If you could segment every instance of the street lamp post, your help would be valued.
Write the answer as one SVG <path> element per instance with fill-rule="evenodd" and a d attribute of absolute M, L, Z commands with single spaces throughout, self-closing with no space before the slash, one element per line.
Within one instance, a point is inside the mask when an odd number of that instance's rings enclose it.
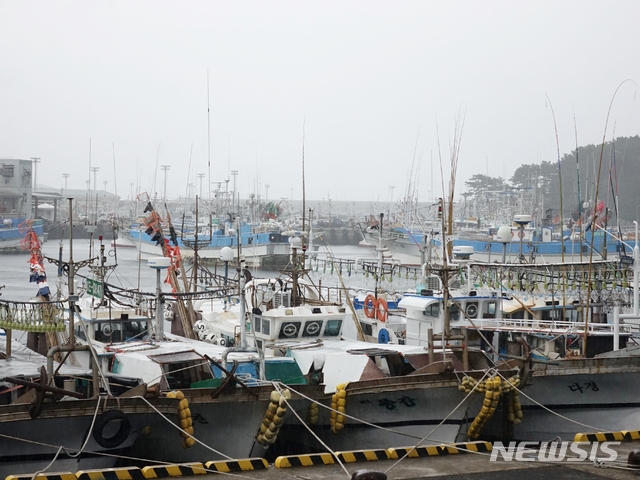
<path fill-rule="evenodd" d="M 91 171 L 93 172 L 93 190 L 96 191 L 97 189 L 96 175 L 99 170 L 99 167 L 91 167 Z"/>
<path fill-rule="evenodd" d="M 202 197 L 202 182 L 205 175 L 204 173 L 198 173 L 197 176 L 199 180 L 199 195 L 201 199 Z"/>
<path fill-rule="evenodd" d="M 231 174 L 234 178 L 233 183 L 233 192 L 232 207 L 232 211 L 235 211 L 236 188 L 236 178 L 238 174 L 238 172 L 237 170 L 233 170 L 232 169 Z"/>
<path fill-rule="evenodd" d="M 170 166 L 168 165 L 162 165 L 161 168 L 164 172 L 164 180 L 163 199 L 163 203 L 166 203 L 167 195 L 167 172 L 170 168 Z"/>
<path fill-rule="evenodd" d="M 34 180 L 33 191 L 35 192 L 37 189 L 37 166 L 39 162 L 40 164 L 41 158 L 39 157 L 32 157 L 30 158 L 34 163 Z"/>

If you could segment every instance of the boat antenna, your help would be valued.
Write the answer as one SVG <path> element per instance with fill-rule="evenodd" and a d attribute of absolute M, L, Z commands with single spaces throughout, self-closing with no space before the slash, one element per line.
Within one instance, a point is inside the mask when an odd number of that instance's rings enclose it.
<path fill-rule="evenodd" d="M 209 80 L 209 69 L 207 69 L 207 132 L 207 149 L 208 147 L 207 156 L 208 160 L 207 164 L 208 168 L 208 192 L 209 208 L 211 208 L 211 164 L 210 160 L 211 156 L 210 121 L 210 111 Z"/>
<path fill-rule="evenodd" d="M 580 178 L 579 157 L 578 159 L 579 152 L 577 132 L 577 127 L 575 115 L 575 109 L 573 114 L 574 124 L 574 128 L 576 147 L 575 153 L 576 159 L 577 188 L 578 217 L 579 221 L 579 238 L 582 239 L 582 229 L 583 225 L 582 218 L 582 206 L 580 186 Z M 580 248 L 580 260 L 582 263 L 582 248 Z"/>
<path fill-rule="evenodd" d="M 559 144 L 557 128 L 555 115 L 552 104 L 548 95 L 545 94 L 551 110 L 554 125 L 557 153 L 558 176 L 559 180 L 560 202 L 559 208 L 560 212 L 560 227 L 561 249 L 561 262 L 564 263 L 564 242 L 563 203 L 563 199 L 561 167 Z"/>
<path fill-rule="evenodd" d="M 596 208 L 599 191 L 600 179 L 608 123 L 612 106 L 618 91 L 627 82 L 631 82 L 637 87 L 636 82 L 631 79 L 626 79 L 619 84 L 614 92 L 609 105 L 607 113 L 601 146 L 600 156 L 598 164 L 595 187 L 594 203 L 592 211 L 592 215 L 591 222 L 593 234 L 595 234 L 595 223 L 597 215 L 597 210 Z M 592 282 L 588 280 L 587 284 L 586 307 L 584 322 L 584 334 L 582 348 L 582 353 L 586 358 L 587 346 L 587 333 L 589 318 L 591 295 L 591 290 Z M 590 251 L 588 274 L 587 278 L 591 279 L 594 244 L 592 240 Z M 606 242 L 606 231 L 604 241 Z"/>
<path fill-rule="evenodd" d="M 305 120 L 303 120 L 302 153 L 302 234 L 301 238 L 302 254 L 302 265 L 305 266 L 305 254 L 306 248 L 305 237 L 306 227 L 305 223 L 306 203 L 305 171 L 304 151 L 305 133 Z M 295 264 L 293 268 L 296 268 Z"/>

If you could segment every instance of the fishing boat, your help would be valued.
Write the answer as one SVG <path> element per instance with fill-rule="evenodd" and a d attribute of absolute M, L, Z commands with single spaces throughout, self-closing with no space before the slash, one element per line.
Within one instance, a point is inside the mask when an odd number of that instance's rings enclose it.
<path fill-rule="evenodd" d="M 293 359 L 266 359 L 254 349 L 249 348 L 233 351 L 223 346 L 195 340 L 188 306 L 193 299 L 219 298 L 217 291 L 181 292 L 177 276 L 188 277 L 177 260 L 180 251 L 165 248 L 166 257 L 149 258 L 150 265 L 158 270 L 157 291 L 153 294 L 118 290 L 104 281 L 104 273 L 108 268 L 103 244 L 100 244 L 100 263 L 91 267 L 93 275 L 86 278 L 84 286 L 74 295 L 73 261 L 69 270 L 72 274 L 67 288 L 72 292 L 61 300 L 68 320 L 58 327 L 85 348 L 71 353 L 73 361 L 80 366 L 98 364 L 104 372 L 121 377 L 134 377 L 161 398 L 177 398 L 182 406 L 168 414 L 148 420 L 144 432 L 127 451 L 128 456 L 155 462 L 189 462 L 213 459 L 242 458 L 265 455 L 268 447 L 257 442 L 256 436 L 275 394 L 271 380 L 301 385 L 307 395 L 317 396 L 318 387 L 306 381 Z M 160 272 L 167 269 L 173 289 L 164 295 L 161 289 Z M 211 428 L 221 422 L 230 422 L 227 428 Z M 181 336 L 169 333 L 178 323 Z M 230 437 L 228 428 L 232 428 L 236 434 Z M 65 318 L 62 313 L 54 318 Z"/>
<path fill-rule="evenodd" d="M 546 264 L 480 264 L 464 262 L 424 278 L 414 293 L 405 295 L 399 304 L 406 312 L 406 344 L 435 346 L 435 350 L 458 347 L 462 338 L 466 344 L 466 354 L 481 353 L 481 367 L 499 360 L 513 359 L 524 360 L 523 386 L 515 403 L 512 395 L 498 407 L 495 418 L 488 422 L 482 433 L 492 438 L 547 441 L 557 436 L 570 441 L 576 433 L 640 428 L 636 399 L 627 387 L 640 379 L 640 359 L 637 354 L 640 335 L 640 316 L 638 311 L 640 254 L 636 245 L 632 264 L 615 260 L 582 263 Z M 515 423 L 514 404 L 523 416 Z"/>
<path fill-rule="evenodd" d="M 16 302 L 1 300 L 0 305 L 0 326 L 6 333 L 0 340 L 0 447 L 0 475 L 30 474 L 48 468 L 57 471 L 75 471 L 79 469 L 107 468 L 115 466 L 119 456 L 125 454 L 132 446 L 145 426 L 156 421 L 159 412 L 166 415 L 177 414 L 179 404 L 176 400 L 146 398 L 148 391 L 145 384 L 137 378 L 109 374 L 101 375 L 94 362 L 90 370 L 69 365 L 61 353 L 88 350 L 87 346 L 58 346 L 50 348 L 45 357 L 12 340 L 11 335 L 14 330 L 25 330 L 32 334 L 52 335 L 65 327 L 58 314 L 63 312 L 62 304 L 54 302 Z"/>
<path fill-rule="evenodd" d="M 162 255 L 162 242 L 169 242 L 172 246 L 180 248 L 182 256 L 186 259 L 193 259 L 197 257 L 198 261 L 209 262 L 219 259 L 223 248 L 227 247 L 237 250 L 241 248 L 248 266 L 260 267 L 265 260 L 272 266 L 277 266 L 279 260 L 286 263 L 288 256 L 288 237 L 284 232 L 284 227 L 273 220 L 262 222 L 247 222 L 231 215 L 219 218 L 211 217 L 202 222 L 196 212 L 194 223 L 184 222 L 174 225 L 168 212 L 163 216 L 157 211 L 149 200 L 144 211 L 147 215 L 142 221 L 131 225 L 127 233 L 123 235 L 145 255 Z"/>
<path fill-rule="evenodd" d="M 202 318 L 194 325 L 200 336 L 210 342 L 238 345 L 245 341 L 264 353 L 265 358 L 290 358 L 296 361 L 302 373 L 321 383 L 325 397 L 291 400 L 291 408 L 296 412 L 282 425 L 277 441 L 293 442 L 306 452 L 324 450 L 323 444 L 334 450 L 354 448 L 386 448 L 390 445 L 404 445 L 418 440 L 427 443 L 454 442 L 466 431 L 467 411 L 472 399 L 459 390 L 459 377 L 454 374 L 453 357 L 435 359 L 430 357 L 424 347 L 393 344 L 374 344 L 359 340 L 346 340 L 342 335 L 345 322 L 353 322 L 353 311 L 340 303 L 332 301 L 315 286 L 297 276 L 298 259 L 294 242 L 292 250 L 293 270 L 289 279 L 250 280 L 244 287 L 237 307 L 221 301 L 213 304 L 212 310 L 200 304 Z M 471 375 L 481 378 L 488 372 L 479 370 Z M 514 371 L 507 369 L 505 376 L 514 375 Z M 336 395 L 347 402 L 338 402 Z"/>
<path fill-rule="evenodd" d="M 561 237 L 556 237 L 550 227 L 532 227 L 532 217 L 528 215 L 515 215 L 512 224 L 494 228 L 482 234 L 457 233 L 447 238 L 447 243 L 454 250 L 464 251 L 466 255 L 471 255 L 473 260 L 478 262 L 527 263 L 556 263 L 568 261 L 585 261 L 592 257 L 597 260 L 606 259 L 608 254 L 618 255 L 620 251 L 624 251 L 622 242 L 597 225 L 592 229 L 584 232 L 564 230 Z M 393 257 L 404 265 L 423 265 L 429 256 L 443 264 L 443 258 L 449 254 L 442 249 L 441 227 L 435 226 L 429 230 L 409 230 L 403 227 L 396 227 L 380 234 L 380 229 L 366 228 L 363 232 L 365 239 L 371 243 L 381 242 Z"/>

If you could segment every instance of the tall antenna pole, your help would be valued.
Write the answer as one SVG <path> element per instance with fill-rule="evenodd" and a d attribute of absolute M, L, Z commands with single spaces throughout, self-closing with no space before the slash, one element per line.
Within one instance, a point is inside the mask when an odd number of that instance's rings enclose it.
<path fill-rule="evenodd" d="M 210 209 L 211 209 L 211 164 L 210 160 L 211 154 L 210 126 L 210 114 L 209 91 L 209 71 L 207 68 L 207 121 L 208 125 L 207 132 L 208 140 L 207 138 L 208 144 L 208 193 L 208 197 Z"/>
<path fill-rule="evenodd" d="M 306 201 L 305 173 L 304 151 L 305 133 L 305 120 L 303 120 L 303 127 L 302 150 L 302 216 L 302 236 L 301 240 L 302 252 L 302 261 L 303 267 L 305 264 L 305 254 L 306 248 L 305 237 L 306 227 L 305 223 Z M 293 268 L 296 268 L 295 264 Z"/>
<path fill-rule="evenodd" d="M 564 227 L 563 218 L 563 195 L 562 188 L 563 190 L 561 171 L 561 167 L 559 145 L 557 129 L 555 116 L 552 104 L 547 94 L 547 99 L 549 103 L 552 114 L 554 125 L 555 136 L 556 140 L 557 154 L 557 160 L 559 180 L 560 200 L 560 226 L 561 248 L 561 260 L 564 264 L 564 238 L 563 231 Z"/>
<path fill-rule="evenodd" d="M 582 215 L 582 206 L 580 186 L 580 174 L 578 154 L 578 147 L 577 126 L 574 111 L 574 129 L 576 145 L 576 164 L 577 186 L 578 220 L 579 224 L 579 238 L 582 238 L 582 230 L 583 226 Z M 580 261 L 582 261 L 582 248 L 580 248 Z"/>
<path fill-rule="evenodd" d="M 117 197 L 117 190 L 116 171 L 115 150 L 115 144 L 116 143 L 112 142 L 113 161 L 114 175 L 114 193 Z"/>

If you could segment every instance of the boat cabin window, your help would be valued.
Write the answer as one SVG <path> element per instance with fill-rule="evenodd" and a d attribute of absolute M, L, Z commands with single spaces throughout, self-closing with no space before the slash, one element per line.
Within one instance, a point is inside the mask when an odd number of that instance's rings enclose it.
<path fill-rule="evenodd" d="M 196 363 L 196 362 L 189 361 L 185 362 L 168 363 L 162 365 L 166 381 L 169 389 L 179 389 L 190 388 L 192 383 L 212 378 L 211 371 L 206 361 Z"/>
<path fill-rule="evenodd" d="M 324 332 L 324 336 L 336 336 L 340 335 L 341 329 L 342 320 L 336 320 L 327 320 L 325 326 Z"/>
<path fill-rule="evenodd" d="M 104 343 L 114 343 L 132 340 L 141 340 L 147 333 L 147 326 L 146 321 L 136 321 L 118 322 L 110 321 L 108 322 L 98 322 L 94 323 L 95 340 Z"/>
<path fill-rule="evenodd" d="M 304 337 L 316 337 L 320 335 L 322 328 L 322 321 L 307 321 L 305 323 L 302 335 Z"/>
<path fill-rule="evenodd" d="M 485 305 L 483 317 L 486 318 L 495 318 L 497 309 L 495 301 L 489 301 L 491 302 L 486 302 Z"/>
<path fill-rule="evenodd" d="M 456 304 L 451 304 L 449 307 L 449 317 L 450 321 L 455 321 L 459 320 L 460 314 L 460 310 L 458 305 Z"/>
<path fill-rule="evenodd" d="M 364 334 L 365 335 L 371 336 L 373 335 L 372 330 L 372 325 L 368 323 L 360 322 L 361 327 Z"/>
<path fill-rule="evenodd" d="M 261 333 L 268 336 L 270 335 L 270 319 L 258 316 L 254 316 L 254 331 L 257 333 Z"/>
<path fill-rule="evenodd" d="M 265 335 L 270 335 L 270 320 L 265 318 L 262 319 L 261 332 Z"/>
<path fill-rule="evenodd" d="M 301 322 L 282 322 L 278 338 L 284 339 L 288 339 L 297 338 L 300 330 Z"/>
<path fill-rule="evenodd" d="M 76 324 L 75 329 L 75 336 L 83 340 L 87 340 L 84 328 L 82 328 L 82 326 L 78 324 Z"/>
<path fill-rule="evenodd" d="M 437 303 L 433 303 L 426 306 L 424 312 L 422 313 L 426 316 L 437 317 L 435 318 L 439 317 L 440 311 L 439 304 Z"/>

